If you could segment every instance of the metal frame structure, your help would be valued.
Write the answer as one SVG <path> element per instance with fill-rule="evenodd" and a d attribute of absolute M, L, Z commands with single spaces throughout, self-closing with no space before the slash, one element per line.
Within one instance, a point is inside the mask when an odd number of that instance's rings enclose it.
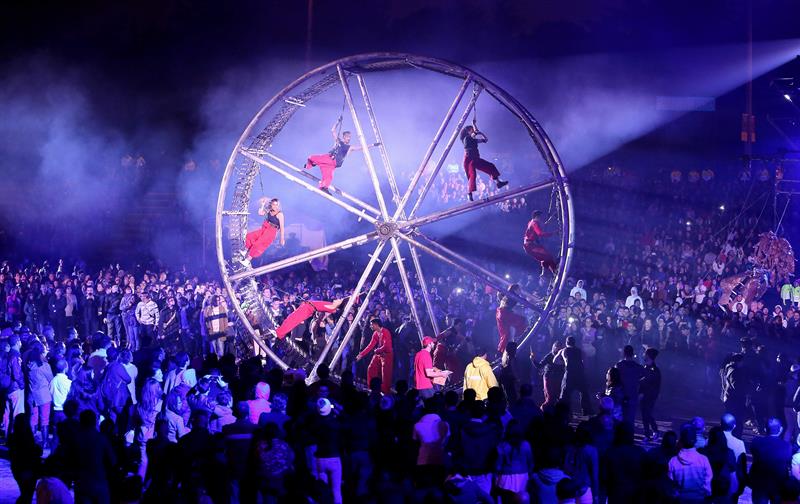
<path fill-rule="evenodd" d="M 415 299 L 401 245 L 407 245 L 413 270 L 421 292 L 424 312 L 432 328 L 438 333 L 439 327 L 419 256 L 421 252 L 499 290 L 507 289 L 510 283 L 424 235 L 421 227 L 549 187 L 556 196 L 561 231 L 560 262 L 558 271 L 545 297 L 519 291 L 515 295 L 518 301 L 536 312 L 537 319 L 520 342 L 521 346 L 545 322 L 565 281 L 574 250 L 574 216 L 571 191 L 563 165 L 549 138 L 534 117 L 513 97 L 490 81 L 470 69 L 438 59 L 395 53 L 373 53 L 344 58 L 319 67 L 303 75 L 280 91 L 259 110 L 238 140 L 226 166 L 219 193 L 216 215 L 216 251 L 222 278 L 242 325 L 272 360 L 285 369 L 291 361 L 300 361 L 308 367 L 310 381 L 337 342 L 338 347 L 330 361 L 331 367 L 337 362 L 368 308 L 369 300 L 392 264 L 396 265 L 420 339 L 423 335 L 423 318 Z M 420 217 L 416 215 L 481 94 L 487 95 L 498 102 L 522 124 L 548 168 L 550 179 Z M 324 349 L 316 359 L 311 359 L 290 343 L 267 345 L 261 335 L 276 325 L 265 304 L 256 279 L 264 275 L 342 250 L 376 242 L 367 265 L 354 288 Z M 231 265 L 230 256 L 243 249 L 249 220 L 249 207 L 254 181 L 264 168 L 352 213 L 357 219 L 374 225 L 375 230 L 256 268 L 243 265 Z M 377 207 L 333 187 L 329 193 L 317 189 L 317 178 L 272 150 L 275 139 L 294 114 L 317 96 L 335 87 L 340 88 L 353 123 L 357 142 L 361 145 Z M 451 77 L 460 82 L 457 93 L 440 124 L 405 192 L 401 196 L 368 90 L 366 75 L 390 70 L 428 71 Z M 392 210 L 387 206 L 369 146 L 368 131 L 374 139 L 391 193 Z M 351 86 L 355 79 L 369 123 L 368 130 L 363 127 Z M 420 183 L 443 137 L 446 141 L 421 188 Z M 347 332 L 340 338 L 345 321 L 360 298 L 361 303 Z M 373 277 L 373 271 L 386 250 L 382 265 Z M 461 104 L 471 88 L 468 100 Z"/>

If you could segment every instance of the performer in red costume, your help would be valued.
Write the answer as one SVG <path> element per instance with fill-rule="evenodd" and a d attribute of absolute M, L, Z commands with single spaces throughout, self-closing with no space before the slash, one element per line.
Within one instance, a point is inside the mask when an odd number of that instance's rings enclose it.
<path fill-rule="evenodd" d="M 544 247 L 541 243 L 542 238 L 553 235 L 551 232 L 544 232 L 542 228 L 541 217 L 541 211 L 537 210 L 532 213 L 532 217 L 527 226 L 524 237 L 523 246 L 526 253 L 541 264 L 543 276 L 547 269 L 555 276 L 557 265 L 553 257 Z"/>
<path fill-rule="evenodd" d="M 367 371 L 367 384 L 375 377 L 380 377 L 382 381 L 382 392 L 387 395 L 390 391 L 392 382 L 393 355 L 392 336 L 388 329 L 384 328 L 380 319 L 374 317 L 370 322 L 370 326 L 373 331 L 372 339 L 368 345 L 358 355 L 356 359 L 358 362 L 365 357 L 368 353 L 374 349 L 374 354 L 369 364 Z"/>
<path fill-rule="evenodd" d="M 342 132 L 340 139 L 338 132 L 341 126 L 342 119 L 341 115 L 330 131 L 334 139 L 334 146 L 328 153 L 308 156 L 304 169 L 310 169 L 314 166 L 319 166 L 322 177 L 318 187 L 324 192 L 329 193 L 329 187 L 332 183 L 334 170 L 342 166 L 344 160 L 348 153 L 352 151 L 360 151 L 363 147 L 350 145 L 351 137 L 351 132 L 347 131 Z M 377 143 L 373 143 L 372 147 L 380 145 Z"/>
<path fill-rule="evenodd" d="M 339 299 L 332 301 L 304 300 L 297 309 L 290 313 L 279 327 L 274 332 L 277 338 L 282 339 L 296 327 L 311 317 L 318 312 L 335 313 L 338 309 L 345 299 Z"/>
<path fill-rule="evenodd" d="M 473 124 L 462 129 L 460 136 L 465 150 L 463 166 L 468 180 L 468 197 L 470 201 L 474 201 L 472 193 L 476 190 L 476 181 L 477 171 L 483 172 L 489 175 L 495 182 L 498 189 L 503 187 L 509 183 L 500 179 L 500 174 L 494 164 L 481 158 L 479 154 L 478 143 L 485 143 L 489 140 L 484 133 L 477 130 L 477 127 Z"/>
<path fill-rule="evenodd" d="M 496 311 L 496 320 L 499 337 L 499 341 L 497 349 L 498 353 L 502 355 L 509 340 L 514 341 L 521 336 L 527 327 L 528 323 L 525 317 L 513 311 L 514 307 L 518 302 L 507 295 L 503 295 L 501 299 L 500 304 Z M 517 283 L 509 287 L 509 292 L 519 288 Z M 514 337 L 512 340 L 510 331 L 513 327 L 514 331 Z"/>
<path fill-rule="evenodd" d="M 247 233 L 245 241 L 246 250 L 242 251 L 241 262 L 249 266 L 252 258 L 258 257 L 264 253 L 273 242 L 279 231 L 280 233 L 280 244 L 282 247 L 285 243 L 284 232 L 284 216 L 278 199 L 274 198 L 270 200 L 261 197 L 258 215 L 265 216 L 262 226 L 257 230 Z"/>

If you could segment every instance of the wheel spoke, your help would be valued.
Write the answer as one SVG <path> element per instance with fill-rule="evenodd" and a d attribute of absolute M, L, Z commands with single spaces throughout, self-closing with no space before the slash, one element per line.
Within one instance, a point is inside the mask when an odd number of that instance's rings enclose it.
<path fill-rule="evenodd" d="M 358 209 L 349 204 L 344 202 L 321 190 L 317 187 L 294 175 L 279 167 L 271 162 L 257 156 L 242 148 L 239 152 L 244 156 L 253 161 L 278 173 L 286 178 L 327 199 L 337 205 L 364 219 L 371 223 L 375 223 L 376 219 L 367 213 L 365 209 Z"/>
<path fill-rule="evenodd" d="M 337 69 L 347 104 L 350 110 L 355 129 L 363 152 L 365 161 L 373 186 L 382 218 L 388 220 L 388 213 L 372 159 L 367 141 L 356 110 L 345 72 L 341 65 L 337 65 Z"/>
<path fill-rule="evenodd" d="M 376 142 L 379 144 L 378 148 L 391 190 L 394 203 L 398 205 L 400 201 L 399 191 L 385 143 L 382 136 L 363 75 L 359 73 L 356 77 L 370 122 Z"/>
<path fill-rule="evenodd" d="M 507 292 L 512 283 L 498 276 L 466 258 L 439 244 L 421 235 L 422 240 L 418 241 L 400 232 L 397 236 L 413 245 L 419 249 L 446 263 L 451 265 L 493 287 L 498 290 L 506 293 L 538 313 L 543 311 L 537 299 L 530 294 L 520 290 L 520 295 Z"/>
<path fill-rule="evenodd" d="M 380 285 L 380 284 L 392 262 L 397 260 L 393 249 L 388 255 L 372 283 L 368 291 L 364 294 L 364 298 L 355 315 L 353 321 L 346 332 L 329 364 L 330 368 L 334 368 L 340 357 L 356 330 L 360 329 L 359 323 L 368 310 L 371 297 Z M 335 341 L 332 336 L 331 341 Z"/>
<path fill-rule="evenodd" d="M 424 336 L 423 331 L 424 332 L 416 305 L 414 294 L 407 276 L 407 272 L 403 263 L 403 259 L 399 249 L 399 245 L 396 238 L 392 237 L 390 240 L 393 252 L 395 253 L 396 261 L 401 281 L 407 296 L 410 309 L 416 325 L 419 338 L 421 343 Z"/>
<path fill-rule="evenodd" d="M 244 279 L 263 275 L 314 259 L 328 255 L 335 252 L 349 248 L 355 245 L 361 245 L 378 238 L 378 233 L 373 231 L 310 251 L 303 253 L 262 266 L 247 270 L 235 273 L 229 276 L 229 280 L 234 281 L 238 281 Z"/>
<path fill-rule="evenodd" d="M 436 163 L 433 171 L 428 178 L 414 205 L 408 214 L 408 218 L 412 218 L 424 200 L 437 175 L 464 125 L 468 118 L 469 114 L 472 110 L 483 88 L 479 86 L 475 88 L 466 108 L 462 114 L 447 143 L 444 150 L 439 157 Z"/>
<path fill-rule="evenodd" d="M 469 85 L 472 81 L 471 77 L 467 77 L 462 83 L 452 103 L 433 138 L 420 164 L 396 209 L 393 217 L 395 221 L 403 214 L 404 208 L 416 187 L 426 168 L 441 138 L 446 130 L 466 91 Z"/>
<path fill-rule="evenodd" d="M 416 271 L 423 298 L 435 336 L 440 333 L 437 319 L 436 318 L 434 309 L 429 296 L 427 284 L 425 277 L 423 274 L 420 260 L 417 252 L 413 245 L 408 244 L 413 263 Z"/>
<path fill-rule="evenodd" d="M 313 175 L 306 170 L 297 167 L 285 160 L 268 151 L 258 151 L 251 149 L 247 150 L 254 154 L 266 156 L 283 165 L 307 179 L 312 181 L 317 184 L 321 181 L 319 178 Z M 345 199 L 362 207 L 375 215 L 380 215 L 380 211 L 378 209 L 367 203 L 333 185 L 329 185 L 329 190 Z"/>
<path fill-rule="evenodd" d="M 550 181 L 537 183 L 492 196 L 476 202 L 470 202 L 422 217 L 416 218 L 399 224 L 402 230 L 436 222 L 495 204 L 542 189 L 552 187 L 555 182 L 551 179 Z"/>
<path fill-rule="evenodd" d="M 338 336 L 349 314 L 352 310 L 376 262 L 380 261 L 379 257 L 385 246 L 386 241 L 380 241 L 376 247 L 355 287 L 334 327 L 330 337 L 327 341 L 325 346 L 315 363 L 308 377 L 309 381 L 313 380 L 316 376 L 317 369 L 324 360 Z M 381 268 L 376 278 L 382 277 L 391 262 L 390 258 L 387 258 Z M 357 325 L 360 318 L 353 321 L 353 325 Z M 368 304 L 366 297 L 363 304 Z M 374 289 L 374 284 L 373 287 L 370 292 Z M 342 345 L 340 342 L 340 349 Z"/>

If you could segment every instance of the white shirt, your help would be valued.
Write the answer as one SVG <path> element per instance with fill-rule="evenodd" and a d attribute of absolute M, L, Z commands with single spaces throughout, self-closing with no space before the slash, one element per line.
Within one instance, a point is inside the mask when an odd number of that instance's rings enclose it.
<path fill-rule="evenodd" d="M 417 465 L 434 464 L 442 464 L 444 461 L 444 446 L 450 432 L 448 424 L 435 414 L 426 414 L 415 424 L 413 434 L 413 440 L 418 441 L 420 444 L 417 461 Z"/>
<path fill-rule="evenodd" d="M 726 438 L 728 448 L 734 452 L 735 458 L 738 463 L 739 456 L 746 453 L 746 449 L 743 440 L 737 438 L 733 435 L 731 431 L 723 431 Z"/>
<path fill-rule="evenodd" d="M 143 325 L 158 325 L 159 315 L 158 306 L 152 299 L 146 303 L 143 300 L 138 303 L 135 311 L 135 315 L 138 322 Z"/>
<path fill-rule="evenodd" d="M 639 300 L 640 305 L 638 306 L 643 307 L 643 305 L 641 297 L 637 295 L 631 295 L 626 298 L 626 300 L 625 304 L 626 308 L 630 308 L 634 306 L 636 300 Z"/>
<path fill-rule="evenodd" d="M 135 382 L 138 375 L 138 369 L 132 362 L 127 364 L 123 364 L 123 366 L 131 378 L 131 382 L 127 385 L 130 392 L 133 405 L 137 404 L 135 389 Z"/>
<path fill-rule="evenodd" d="M 575 288 L 574 286 L 570 292 L 570 296 L 575 298 L 576 293 L 580 293 L 581 295 L 581 299 L 585 300 L 587 299 L 587 295 L 586 290 L 581 287 L 576 286 Z"/>
<path fill-rule="evenodd" d="M 71 387 L 72 381 L 67 377 L 65 373 L 58 373 L 51 381 L 49 385 L 49 390 L 53 400 L 53 409 L 56 411 L 63 411 L 63 405 L 66 400 Z"/>

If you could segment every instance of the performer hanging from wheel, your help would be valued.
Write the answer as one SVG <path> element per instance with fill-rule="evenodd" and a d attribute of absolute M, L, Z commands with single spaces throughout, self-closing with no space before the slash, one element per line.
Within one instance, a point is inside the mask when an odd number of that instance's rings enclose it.
<path fill-rule="evenodd" d="M 284 231 L 284 217 L 279 200 L 276 198 L 271 199 L 261 198 L 258 214 L 265 217 L 261 227 L 254 231 L 247 233 L 245 241 L 245 245 L 246 249 L 242 251 L 242 255 L 241 262 L 249 266 L 252 259 L 260 256 L 270 247 L 279 231 L 281 247 L 285 244 Z"/>
<path fill-rule="evenodd" d="M 390 331 L 383 326 L 380 318 L 374 318 L 370 320 L 370 328 L 374 331 L 370 343 L 357 355 L 356 362 L 362 359 L 374 349 L 374 354 L 369 364 L 367 371 L 367 383 L 371 382 L 372 378 L 377 377 L 381 378 L 382 382 L 381 389 L 384 394 L 390 393 L 392 383 L 393 355 L 392 337 Z"/>
<path fill-rule="evenodd" d="M 304 166 L 305 169 L 310 169 L 314 166 L 319 166 L 322 177 L 319 185 L 319 189 L 329 194 L 329 187 L 332 183 L 333 179 L 334 170 L 342 166 L 344 160 L 348 153 L 354 151 L 361 151 L 363 147 L 350 145 L 351 137 L 351 131 L 343 131 L 340 138 L 339 133 L 343 119 L 340 115 L 338 119 L 331 129 L 331 132 L 334 139 L 334 146 L 328 153 L 322 154 L 312 155 L 308 157 Z M 370 146 L 372 147 L 379 146 L 377 142 Z"/>
<path fill-rule="evenodd" d="M 498 354 L 502 355 L 509 340 L 516 341 L 524 332 L 528 324 L 526 318 L 512 310 L 517 303 L 517 301 L 508 295 L 502 295 L 499 306 L 496 311 L 496 322 L 499 335 L 499 341 L 497 349 Z M 519 291 L 519 284 L 513 284 L 508 288 L 509 293 Z M 511 329 L 514 329 L 513 339 L 511 336 Z"/>
<path fill-rule="evenodd" d="M 505 186 L 509 183 L 500 179 L 500 173 L 494 164 L 481 158 L 479 154 L 478 143 L 485 143 L 489 140 L 486 135 L 478 130 L 474 120 L 472 125 L 466 126 L 461 130 L 460 137 L 465 149 L 463 166 L 468 180 L 468 199 L 473 202 L 473 192 L 476 191 L 476 184 L 477 170 L 488 174 L 495 183 L 498 189 Z"/>
<path fill-rule="evenodd" d="M 542 270 L 541 275 L 544 275 L 546 270 L 555 276 L 557 265 L 554 258 L 545 248 L 541 243 L 541 239 L 555 234 L 551 232 L 545 232 L 542 228 L 541 211 L 537 210 L 532 213 L 532 217 L 527 226 L 524 236 L 523 247 L 526 253 L 541 264 Z"/>
<path fill-rule="evenodd" d="M 289 314 L 279 327 L 275 330 L 271 331 L 278 339 L 284 339 L 293 329 L 301 324 L 318 312 L 335 313 L 339 308 L 345 299 L 344 298 L 331 301 L 303 300 L 299 306 Z"/>

